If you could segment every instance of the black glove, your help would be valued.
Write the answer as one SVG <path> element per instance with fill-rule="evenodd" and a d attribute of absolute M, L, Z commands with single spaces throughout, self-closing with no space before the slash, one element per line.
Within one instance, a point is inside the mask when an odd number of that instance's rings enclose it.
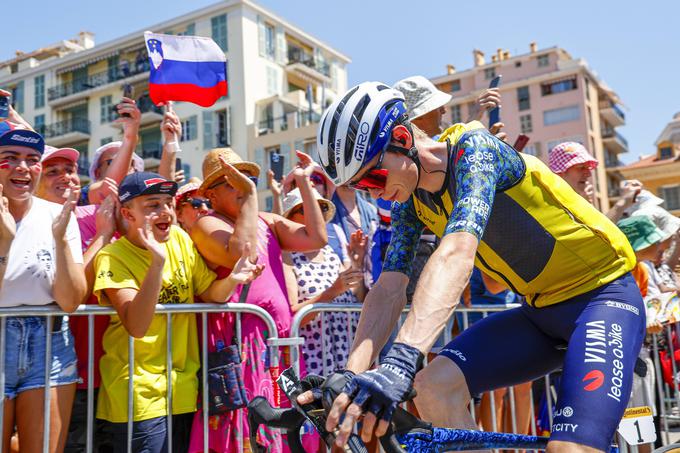
<path fill-rule="evenodd" d="M 412 392 L 414 379 L 417 372 L 422 366 L 424 355 L 417 349 L 402 343 L 394 343 L 392 347 L 380 366 L 376 369 L 368 371 L 356 376 L 344 387 L 343 392 L 348 394 L 355 404 L 359 405 L 363 411 L 371 412 L 381 419 L 390 420 L 398 404 L 406 399 Z"/>

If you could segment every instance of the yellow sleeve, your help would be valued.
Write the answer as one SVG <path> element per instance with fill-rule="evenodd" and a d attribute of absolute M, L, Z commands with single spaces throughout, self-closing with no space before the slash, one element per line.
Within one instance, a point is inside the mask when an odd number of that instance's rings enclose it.
<path fill-rule="evenodd" d="M 192 281 L 194 289 L 194 294 L 199 295 L 207 290 L 216 278 L 216 273 L 208 268 L 207 264 L 194 245 L 191 246 L 191 253 L 193 254 Z"/>
<path fill-rule="evenodd" d="M 138 282 L 130 270 L 124 263 L 120 256 L 113 256 L 113 254 L 103 250 L 97 254 L 95 261 L 95 279 L 93 292 L 98 299 L 100 305 L 110 305 L 107 299 L 103 295 L 103 290 L 113 288 L 113 289 L 128 288 L 139 290 L 140 286 Z"/>

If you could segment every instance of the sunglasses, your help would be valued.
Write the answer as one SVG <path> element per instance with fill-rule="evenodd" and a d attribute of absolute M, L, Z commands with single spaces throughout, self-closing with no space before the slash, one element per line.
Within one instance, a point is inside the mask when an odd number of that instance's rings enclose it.
<path fill-rule="evenodd" d="M 364 173 L 364 174 L 358 181 L 351 181 L 347 183 L 347 186 L 357 190 L 368 191 L 371 189 L 384 189 L 386 185 L 386 181 L 389 175 L 389 171 L 381 168 L 381 167 L 386 150 L 384 148 L 379 157 L 377 164 Z"/>
<path fill-rule="evenodd" d="M 223 184 L 227 184 L 224 178 L 220 178 L 216 183 L 208 187 L 208 189 L 213 189 Z M 257 176 L 247 176 L 247 178 L 251 180 L 254 184 L 256 186 L 257 186 L 259 180 Z"/>
<path fill-rule="evenodd" d="M 325 185 L 325 179 L 320 175 L 316 173 L 313 173 L 310 177 L 310 182 L 311 180 L 312 184 L 318 184 Z"/>
<path fill-rule="evenodd" d="M 303 206 L 299 206 L 301 207 L 297 208 L 291 212 L 290 216 L 292 216 L 298 214 L 304 215 L 304 210 Z M 326 214 L 329 210 L 330 209 L 328 205 L 324 204 L 319 204 L 320 208 L 323 214 Z"/>
<path fill-rule="evenodd" d="M 212 207 L 210 201 L 206 199 L 192 198 L 188 198 L 181 202 L 184 203 L 188 203 L 195 209 L 199 209 L 204 205 L 209 209 L 213 208 Z"/>

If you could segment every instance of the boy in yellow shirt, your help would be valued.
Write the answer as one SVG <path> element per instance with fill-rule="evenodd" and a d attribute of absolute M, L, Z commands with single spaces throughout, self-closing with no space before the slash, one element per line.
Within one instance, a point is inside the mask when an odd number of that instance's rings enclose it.
<path fill-rule="evenodd" d="M 115 451 L 126 451 L 128 395 L 128 336 L 134 336 L 133 452 L 161 453 L 168 450 L 166 418 L 168 412 L 166 356 L 167 344 L 167 316 L 155 314 L 156 304 L 193 303 L 195 295 L 206 301 L 225 302 L 237 285 L 246 283 L 258 276 L 263 268 L 248 261 L 250 244 L 246 244 L 243 255 L 227 279 L 216 280 L 216 274 L 208 268 L 187 234 L 173 223 L 173 199 L 178 185 L 154 173 L 142 172 L 129 175 L 122 181 L 119 190 L 122 214 L 129 226 L 125 236 L 101 250 L 96 259 L 96 279 L 94 291 L 101 305 L 111 305 L 117 310 L 103 338 L 104 355 L 99 363 L 102 379 L 96 416 L 109 423 L 114 439 Z M 172 315 L 172 373 L 173 451 L 187 451 L 193 413 L 196 409 L 200 360 L 195 315 L 189 313 Z M 226 172 L 234 177 L 235 172 Z"/>

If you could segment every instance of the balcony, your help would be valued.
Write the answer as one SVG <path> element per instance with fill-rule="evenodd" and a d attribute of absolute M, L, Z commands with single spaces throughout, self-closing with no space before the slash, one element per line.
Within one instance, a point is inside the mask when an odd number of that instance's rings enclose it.
<path fill-rule="evenodd" d="M 140 61 L 138 65 L 111 68 L 108 70 L 92 74 L 85 78 L 81 78 L 68 82 L 56 85 L 48 90 L 48 99 L 50 104 L 54 106 L 70 102 L 82 96 L 86 92 L 95 88 L 122 80 L 126 80 L 131 83 L 138 79 L 141 80 L 146 77 L 149 70 L 149 64 L 148 60 Z"/>
<path fill-rule="evenodd" d="M 602 139 L 605 146 L 610 150 L 616 153 L 628 152 L 628 143 L 626 139 L 618 132 L 612 129 L 603 129 L 602 132 Z"/>
<path fill-rule="evenodd" d="M 90 121 L 84 118 L 80 118 L 76 117 L 71 119 L 43 126 L 40 131 L 43 135 L 46 142 L 50 145 L 58 147 L 66 145 L 89 140 L 90 136 Z"/>
<path fill-rule="evenodd" d="M 600 101 L 599 106 L 601 116 L 613 127 L 620 126 L 625 124 L 625 115 L 621 108 L 613 102 L 609 100 Z"/>
<path fill-rule="evenodd" d="M 303 127 L 320 122 L 321 113 L 314 111 L 311 112 L 299 110 L 298 111 L 292 112 L 280 117 L 274 118 L 270 117 L 258 123 L 258 136 L 274 133 L 286 131 L 291 127 L 296 128 Z"/>
<path fill-rule="evenodd" d="M 143 143 L 141 146 L 141 153 L 137 149 L 137 153 L 146 161 L 148 159 L 160 160 L 162 152 L 162 144 L 158 143 Z"/>
<path fill-rule="evenodd" d="M 86 157 L 81 156 L 78 160 L 78 175 L 82 177 L 88 177 L 89 179 L 89 168 L 91 163 L 90 162 Z"/>
<path fill-rule="evenodd" d="M 288 43 L 288 63 L 286 70 L 288 73 L 298 77 L 308 83 L 330 83 L 330 64 L 318 61 L 313 54 L 302 48 Z"/>

